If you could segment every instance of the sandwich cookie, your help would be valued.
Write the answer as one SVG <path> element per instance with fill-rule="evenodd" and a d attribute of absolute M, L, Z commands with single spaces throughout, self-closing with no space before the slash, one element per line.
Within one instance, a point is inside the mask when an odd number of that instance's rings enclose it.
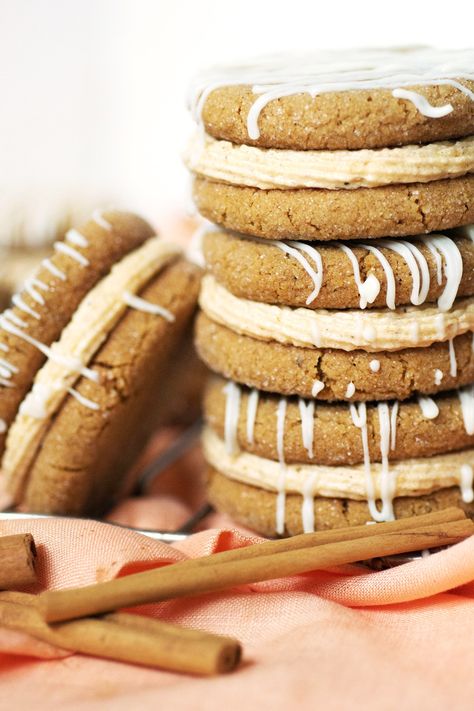
<path fill-rule="evenodd" d="M 53 253 L 42 261 L 33 276 L 25 282 L 23 290 L 12 297 L 11 307 L 0 316 L 0 422 L 4 422 L 0 436 L 0 454 L 4 448 L 5 433 L 13 420 L 23 399 L 31 386 L 34 376 L 49 355 L 51 344 L 57 340 L 83 298 L 110 270 L 114 263 L 136 248 L 153 235 L 153 229 L 144 221 L 135 215 L 117 212 L 106 213 L 96 212 L 93 218 L 77 230 L 73 229 L 67 232 L 64 240 L 55 243 Z"/>
<path fill-rule="evenodd" d="M 16 503 L 29 510 L 59 513 L 100 513 L 110 506 L 120 490 L 125 474 L 153 431 L 162 411 L 160 400 L 160 386 L 195 307 L 201 270 L 183 260 L 179 248 L 147 233 L 133 250 L 110 265 L 108 272 L 96 281 L 77 305 L 53 346 L 45 347 L 30 336 L 30 332 L 7 313 L 0 317 L 0 325 L 14 343 L 40 347 L 46 361 L 31 377 L 10 426 L 5 426 L 7 437 L 2 469 L 5 482 Z M 77 244 L 89 235 L 82 229 L 73 236 Z M 44 303 L 44 314 L 51 314 Z"/>
<path fill-rule="evenodd" d="M 442 507 L 447 501 L 471 505 L 474 499 L 473 474 L 474 397 L 472 387 L 461 390 L 454 395 L 435 399 L 423 398 L 407 403 L 379 403 L 372 405 L 315 405 L 314 401 L 289 400 L 242 389 L 233 382 L 214 381 L 209 387 L 205 405 L 207 425 L 203 440 L 205 455 L 210 467 L 210 497 L 215 506 L 233 514 L 239 521 L 269 535 L 294 533 L 329 527 L 339 518 L 338 526 L 357 522 L 390 520 L 399 515 L 409 515 Z M 249 510 L 249 503 L 253 499 L 256 511 Z M 343 516 L 352 510 L 345 523 Z"/>

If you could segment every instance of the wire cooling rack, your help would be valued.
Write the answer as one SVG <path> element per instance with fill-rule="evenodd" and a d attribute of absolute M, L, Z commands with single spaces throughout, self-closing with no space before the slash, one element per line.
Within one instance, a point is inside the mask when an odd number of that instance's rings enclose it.
<path fill-rule="evenodd" d="M 154 482 L 161 476 L 169 472 L 170 468 L 197 444 L 201 429 L 201 422 L 197 421 L 178 435 L 165 450 L 149 463 L 145 467 L 139 474 L 133 493 L 137 496 L 146 494 Z M 205 504 L 197 509 L 180 527 L 174 530 L 160 530 L 137 528 L 127 526 L 107 520 L 106 523 L 131 530 L 158 541 L 169 543 L 180 541 L 190 536 L 196 528 L 213 510 L 209 504 Z M 50 514 L 30 513 L 17 512 L 10 509 L 0 511 L 0 521 L 11 520 L 16 520 L 64 518 L 64 516 Z"/>

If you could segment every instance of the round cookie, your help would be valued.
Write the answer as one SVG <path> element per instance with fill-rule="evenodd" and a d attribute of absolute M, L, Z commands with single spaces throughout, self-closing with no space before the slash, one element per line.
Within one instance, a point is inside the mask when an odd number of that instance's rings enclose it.
<path fill-rule="evenodd" d="M 140 293 L 140 298 L 167 310 L 173 317 L 173 321 L 133 307 L 129 308 L 87 367 L 97 375 L 97 381 L 82 377 L 74 387 L 80 398 L 67 394 L 59 409 L 48 423 L 37 452 L 23 480 L 18 480 L 15 471 L 10 472 L 9 487 L 22 508 L 39 512 L 101 515 L 117 498 L 124 483 L 124 478 L 161 419 L 166 405 L 161 399 L 163 384 L 167 381 L 176 351 L 180 348 L 196 304 L 200 275 L 200 269 L 180 259 L 166 266 Z M 97 407 L 87 407 L 86 402 L 94 402 Z"/>
<path fill-rule="evenodd" d="M 425 348 L 409 348 L 394 352 L 369 353 L 363 350 L 345 351 L 334 349 L 305 348 L 260 340 L 236 332 L 214 321 L 200 311 L 195 324 L 195 342 L 200 357 L 210 369 L 219 374 L 250 387 L 270 392 L 328 401 L 339 400 L 359 401 L 397 399 L 404 400 L 417 393 L 428 395 L 466 385 L 474 381 L 474 356 L 471 332 L 454 338 L 451 352 L 449 342 L 435 343 Z M 347 392 L 350 382 L 355 388 L 349 398 Z M 452 359 L 456 361 L 456 373 L 452 375 Z"/>
<path fill-rule="evenodd" d="M 440 302 L 445 309 L 450 307 L 455 297 L 474 295 L 474 241 L 451 232 L 446 235 L 432 235 L 407 241 L 381 240 L 372 241 L 368 246 L 379 251 L 374 253 L 357 243 L 347 245 L 326 243 L 316 246 L 297 241 L 289 243 L 264 241 L 215 229 L 204 234 L 202 246 L 207 268 L 224 287 L 238 297 L 269 303 L 299 307 L 336 309 L 389 307 L 387 268 L 394 293 L 392 306 L 396 306 L 437 301 L 445 293 Z M 417 262 L 417 258 L 426 265 L 427 279 Z M 446 274 L 451 274 L 448 286 Z M 444 255 L 436 246 L 441 245 Z"/>
<path fill-rule="evenodd" d="M 206 421 L 221 439 L 225 438 L 229 448 L 234 446 L 266 459 L 281 460 L 288 464 L 295 463 L 321 464 L 326 466 L 359 464 L 365 462 L 361 428 L 356 423 L 361 413 L 366 413 L 368 455 L 371 462 L 380 462 L 382 458 L 381 428 L 388 428 L 392 443 L 386 457 L 391 461 L 433 456 L 474 446 L 474 431 L 468 411 L 474 404 L 474 395 L 472 388 L 427 400 L 362 405 L 362 409 L 343 403 L 326 404 L 284 398 L 259 392 L 257 402 L 249 402 L 250 392 L 230 382 L 231 392 L 225 390 L 229 385 L 220 378 L 212 378 L 209 383 L 204 398 L 204 413 Z M 283 420 L 279 423 L 282 402 L 284 403 Z M 280 440 L 279 425 L 283 432 Z"/>
<path fill-rule="evenodd" d="M 46 351 L 59 336 L 83 298 L 111 269 L 114 263 L 138 247 L 154 234 L 149 224 L 136 215 L 112 211 L 104 213 L 95 213 L 92 219 L 78 229 L 68 230 L 63 241 L 55 242 L 55 249 L 50 259 L 43 260 L 33 277 L 27 281 L 23 290 L 13 298 L 12 307 L 2 315 L 0 325 L 0 424 L 2 424 L 0 436 L 0 455 L 4 450 L 5 432 L 12 421 L 37 372 L 46 359 Z"/>
<path fill-rule="evenodd" d="M 262 57 L 257 62 L 211 68 L 197 76 L 192 86 L 191 103 L 196 118 L 210 135 L 236 143 L 298 150 L 319 149 L 354 149 L 429 142 L 473 133 L 474 123 L 473 95 L 474 83 L 472 50 L 437 50 L 425 47 L 408 50 L 380 50 L 326 51 Z"/>
<path fill-rule="evenodd" d="M 252 486 L 230 479 L 211 467 L 208 472 L 207 492 L 209 501 L 218 511 L 228 514 L 237 522 L 248 527 L 264 536 L 273 537 L 277 535 L 276 524 L 277 493 Z M 313 507 L 315 530 L 340 528 L 365 524 L 373 521 L 366 501 L 326 497 L 315 497 Z M 459 487 L 449 487 L 427 495 L 395 498 L 393 503 L 396 519 L 424 514 L 454 506 L 463 508 L 470 516 L 474 516 L 474 504 L 463 503 Z M 291 493 L 286 495 L 284 530 L 283 535 L 296 535 L 304 532 L 302 514 L 303 498 L 300 494 Z"/>
<path fill-rule="evenodd" d="M 430 182 L 346 190 L 305 189 L 285 190 L 267 190 L 231 185 L 196 177 L 193 183 L 193 195 L 198 210 L 204 217 L 226 229 L 267 239 L 337 240 L 395 236 L 402 237 L 444 230 L 474 222 L 474 174 L 461 177 Z"/>

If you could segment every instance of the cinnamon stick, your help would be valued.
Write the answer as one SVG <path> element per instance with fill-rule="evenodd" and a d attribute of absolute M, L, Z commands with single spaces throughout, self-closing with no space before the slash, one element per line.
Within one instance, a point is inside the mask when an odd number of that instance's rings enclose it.
<path fill-rule="evenodd" d="M 381 532 L 347 540 L 276 552 L 233 560 L 211 556 L 212 563 L 203 564 L 196 561 L 186 561 L 158 569 L 136 574 L 87 587 L 45 592 L 38 596 L 39 609 L 47 621 L 57 621 L 104 613 L 120 608 L 217 591 L 240 585 L 308 572 L 380 556 L 402 553 L 456 543 L 474 533 L 474 522 L 465 519 L 441 524 L 419 526 L 412 520 L 412 529 L 387 528 L 380 524 Z M 350 530 L 346 530 L 346 535 L 351 535 Z"/>
<path fill-rule="evenodd" d="M 90 655 L 179 672 L 201 675 L 212 675 L 230 672 L 238 665 L 241 655 L 241 644 L 235 639 L 200 631 L 183 628 L 153 619 L 122 613 L 108 615 L 102 618 L 84 619 L 51 625 L 47 624 L 37 609 L 35 596 L 0 595 L 0 626 L 20 631 L 61 648 Z"/>
<path fill-rule="evenodd" d="M 37 579 L 35 568 L 36 556 L 36 550 L 32 534 L 27 533 L 0 537 L 0 589 L 16 589 L 35 583 Z"/>

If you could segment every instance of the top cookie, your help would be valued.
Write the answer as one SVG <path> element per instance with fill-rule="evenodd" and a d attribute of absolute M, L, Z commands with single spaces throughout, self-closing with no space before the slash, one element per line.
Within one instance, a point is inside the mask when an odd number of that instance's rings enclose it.
<path fill-rule="evenodd" d="M 263 58 L 254 63 L 212 68 L 197 76 L 191 88 L 190 102 L 196 119 L 204 124 L 206 132 L 216 138 L 242 144 L 298 150 L 377 148 L 443 140 L 474 134 L 474 50 L 437 50 L 425 47 L 412 49 L 328 51 L 288 56 L 282 55 Z"/>

